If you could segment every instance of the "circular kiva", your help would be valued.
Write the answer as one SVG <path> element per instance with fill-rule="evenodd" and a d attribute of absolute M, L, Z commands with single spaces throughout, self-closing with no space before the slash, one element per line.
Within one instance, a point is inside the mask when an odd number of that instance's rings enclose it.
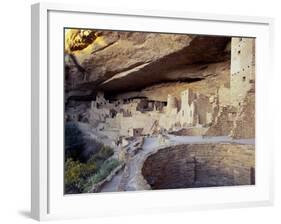
<path fill-rule="evenodd" d="M 222 186 L 245 185 L 251 185 L 255 184 L 255 170 L 254 145 L 232 144 L 224 144 L 187 144 L 164 148 L 154 154 L 149 156 L 145 161 L 142 168 L 142 174 L 144 178 L 151 187 L 151 189 L 169 189 L 184 188 L 203 187 Z"/>

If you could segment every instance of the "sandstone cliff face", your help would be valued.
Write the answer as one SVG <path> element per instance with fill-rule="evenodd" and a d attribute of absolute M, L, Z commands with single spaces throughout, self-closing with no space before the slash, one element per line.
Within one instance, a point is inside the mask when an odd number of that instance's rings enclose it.
<path fill-rule="evenodd" d="M 172 81 L 172 80 L 148 86 L 138 91 L 131 91 L 123 93 L 117 93 L 112 97 L 124 99 L 128 97 L 146 97 L 151 100 L 166 101 L 167 99 L 167 94 L 175 96 L 179 98 L 182 91 L 187 89 L 191 89 L 192 91 L 201 93 L 208 96 L 212 95 L 216 95 L 219 86 L 228 86 L 230 79 L 230 60 L 225 61 L 216 63 L 205 64 L 199 64 L 191 65 L 189 70 L 182 74 L 182 76 L 187 75 L 197 77 L 197 78 L 184 80 L 180 81 Z M 175 78 L 174 74 L 170 73 L 171 77 L 170 79 Z"/>
<path fill-rule="evenodd" d="M 109 158 L 105 154 L 122 161 L 125 166 L 123 171 L 121 165 L 116 168 L 121 169 L 119 174 L 114 170 L 103 180 L 91 188 L 100 191 L 159 189 L 243 185 L 255 185 L 255 152 L 254 148 L 255 128 L 255 38 L 246 38 L 215 36 L 113 31 L 70 29 L 65 32 L 65 129 L 66 143 L 65 148 L 71 158 L 87 161 L 90 154 L 97 167 L 102 163 L 105 167 Z M 79 181 L 79 186 L 87 186 L 93 184 L 91 176 L 86 185 Z M 81 135 L 79 147 L 77 149 L 77 138 Z M 103 150 L 98 151 L 96 146 L 102 145 Z M 108 158 L 104 162 L 99 162 L 101 158 Z M 109 146 L 113 150 L 106 150 Z M 101 173 L 96 169 L 96 174 Z"/>
<path fill-rule="evenodd" d="M 144 98 L 149 101 L 158 101 L 162 103 L 167 103 L 167 96 L 170 95 L 177 98 L 179 106 L 181 103 L 181 93 L 187 89 L 197 94 L 202 94 L 208 98 L 213 108 L 209 111 L 208 120 L 212 119 L 212 122 L 203 122 L 203 126 L 207 124 L 206 128 L 210 128 L 204 135 L 215 136 L 221 136 L 230 135 L 236 138 L 254 138 L 254 96 L 254 69 L 255 65 L 254 52 L 254 41 L 250 38 L 235 38 L 215 36 L 164 34 L 157 33 L 81 30 L 66 30 L 65 43 L 65 94 L 66 110 L 74 120 L 88 121 L 87 110 L 91 101 L 96 100 L 96 92 L 103 92 L 107 101 L 121 101 L 125 102 L 130 99 Z M 195 112 L 199 114 L 198 109 L 194 107 Z"/>
<path fill-rule="evenodd" d="M 214 74 L 213 72 L 216 68 L 212 67 L 210 72 L 206 64 L 224 61 L 228 61 L 230 56 L 229 51 L 225 50 L 230 38 L 224 37 L 201 36 L 191 35 L 178 35 L 151 33 L 102 31 L 86 30 L 82 31 L 73 30 L 66 36 L 66 93 L 76 89 L 93 91 L 102 90 L 106 92 L 110 92 L 119 93 L 143 89 L 149 86 L 165 82 L 184 81 L 198 81 Z"/>

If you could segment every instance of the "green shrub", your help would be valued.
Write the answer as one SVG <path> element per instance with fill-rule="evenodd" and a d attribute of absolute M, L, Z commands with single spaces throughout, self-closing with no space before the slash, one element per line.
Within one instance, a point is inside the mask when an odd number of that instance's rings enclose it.
<path fill-rule="evenodd" d="M 79 161 L 75 161 L 70 158 L 71 159 L 67 159 L 65 163 L 64 181 L 65 187 L 65 193 L 70 193 L 79 192 L 80 190 L 80 180 L 81 168 L 81 164 Z"/>
<path fill-rule="evenodd" d="M 100 154 L 106 158 L 108 158 L 113 155 L 114 152 L 112 148 L 108 146 L 104 145 L 103 145 L 99 152 Z"/>
<path fill-rule="evenodd" d="M 79 193 L 88 191 L 92 185 L 99 182 L 108 176 L 113 169 L 119 165 L 119 161 L 115 159 L 108 159 L 115 153 L 111 147 L 104 145 L 100 143 L 100 147 L 97 149 L 97 153 L 93 154 L 89 159 L 85 160 L 78 160 L 79 158 L 72 155 L 69 157 L 66 156 L 65 167 L 65 193 Z M 72 130 L 71 133 L 77 133 L 71 129 L 71 128 L 67 130 Z"/>
<path fill-rule="evenodd" d="M 110 159 L 110 160 L 105 161 L 100 168 L 96 175 L 93 176 L 92 180 L 93 184 L 95 184 L 99 182 L 108 176 L 114 168 L 115 168 L 120 164 L 118 160 L 114 159 Z"/>
<path fill-rule="evenodd" d="M 116 167 L 120 165 L 120 161 L 119 161 L 115 159 L 110 159 L 108 160 L 107 160 L 102 164 L 100 168 L 94 176 L 90 177 L 84 187 L 84 192 L 88 192 L 93 185 L 98 183 L 107 177 Z"/>
<path fill-rule="evenodd" d="M 74 160 L 70 158 L 66 160 L 65 165 L 65 189 L 66 193 L 78 193 L 83 191 L 83 187 L 87 178 L 91 175 L 93 175 L 96 171 L 96 165 L 94 164 L 81 163 L 78 161 L 74 161 Z"/>
<path fill-rule="evenodd" d="M 92 155 L 87 162 L 88 163 L 94 163 L 96 164 L 98 168 L 102 165 L 105 160 L 106 160 L 114 154 L 114 152 L 112 148 L 108 146 L 102 145 L 100 149 L 97 153 Z"/>
<path fill-rule="evenodd" d="M 67 159 L 67 161 L 65 163 L 65 183 L 68 184 L 73 184 L 78 181 L 79 177 L 80 177 L 81 169 L 81 163 L 77 162 L 79 161 L 74 161 L 70 158 L 71 159 Z"/>

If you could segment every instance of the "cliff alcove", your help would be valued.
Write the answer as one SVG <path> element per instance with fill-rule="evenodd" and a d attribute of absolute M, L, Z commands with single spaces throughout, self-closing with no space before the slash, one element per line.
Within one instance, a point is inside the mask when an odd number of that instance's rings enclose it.
<path fill-rule="evenodd" d="M 64 94 L 65 106 L 65 142 L 70 144 L 65 144 L 66 159 L 65 168 L 69 182 L 66 192 L 71 193 L 100 191 L 105 192 L 153 189 L 165 189 L 220 186 L 250 185 L 255 183 L 255 38 L 243 37 L 218 36 L 187 34 L 157 33 L 84 29 L 66 29 L 65 34 Z M 79 132 L 82 138 L 76 137 Z"/>

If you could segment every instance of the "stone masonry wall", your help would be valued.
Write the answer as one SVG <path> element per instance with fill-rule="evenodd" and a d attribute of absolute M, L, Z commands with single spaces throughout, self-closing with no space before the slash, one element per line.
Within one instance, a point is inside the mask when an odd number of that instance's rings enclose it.
<path fill-rule="evenodd" d="M 234 123 L 234 126 L 230 134 L 232 137 L 237 139 L 242 138 L 255 138 L 255 93 L 254 89 L 250 90 L 245 98 L 241 107 L 239 111 L 238 110 L 238 114 L 237 118 Z"/>
<path fill-rule="evenodd" d="M 231 49 L 231 77 L 230 81 L 231 97 L 231 104 L 236 107 L 240 106 L 244 99 L 247 93 L 252 87 L 255 81 L 255 39 L 251 38 L 232 38 Z"/>
<path fill-rule="evenodd" d="M 226 135 L 230 135 L 236 138 L 254 138 L 255 122 L 254 118 L 255 116 L 255 104 L 254 100 L 255 80 L 255 38 L 232 38 L 231 43 L 231 66 L 230 89 L 222 87 L 218 90 L 219 102 L 220 107 L 218 115 L 210 128 L 205 134 L 211 136 Z M 252 92 L 251 96 L 249 99 L 249 92 Z"/>
<path fill-rule="evenodd" d="M 223 136 L 230 135 L 231 131 L 233 127 L 236 116 L 237 109 L 231 106 L 222 106 L 224 107 L 220 107 L 220 109 L 218 115 L 215 120 L 213 124 L 207 131 L 204 135 L 207 136 Z"/>
<path fill-rule="evenodd" d="M 181 188 L 200 187 L 221 186 L 244 185 L 248 185 L 255 184 L 255 153 L 253 145 L 232 144 L 228 144 L 204 144 L 182 145 L 162 149 L 149 157 L 145 162 L 142 169 L 142 173 L 144 177 L 151 186 L 152 189 L 166 189 Z"/>

